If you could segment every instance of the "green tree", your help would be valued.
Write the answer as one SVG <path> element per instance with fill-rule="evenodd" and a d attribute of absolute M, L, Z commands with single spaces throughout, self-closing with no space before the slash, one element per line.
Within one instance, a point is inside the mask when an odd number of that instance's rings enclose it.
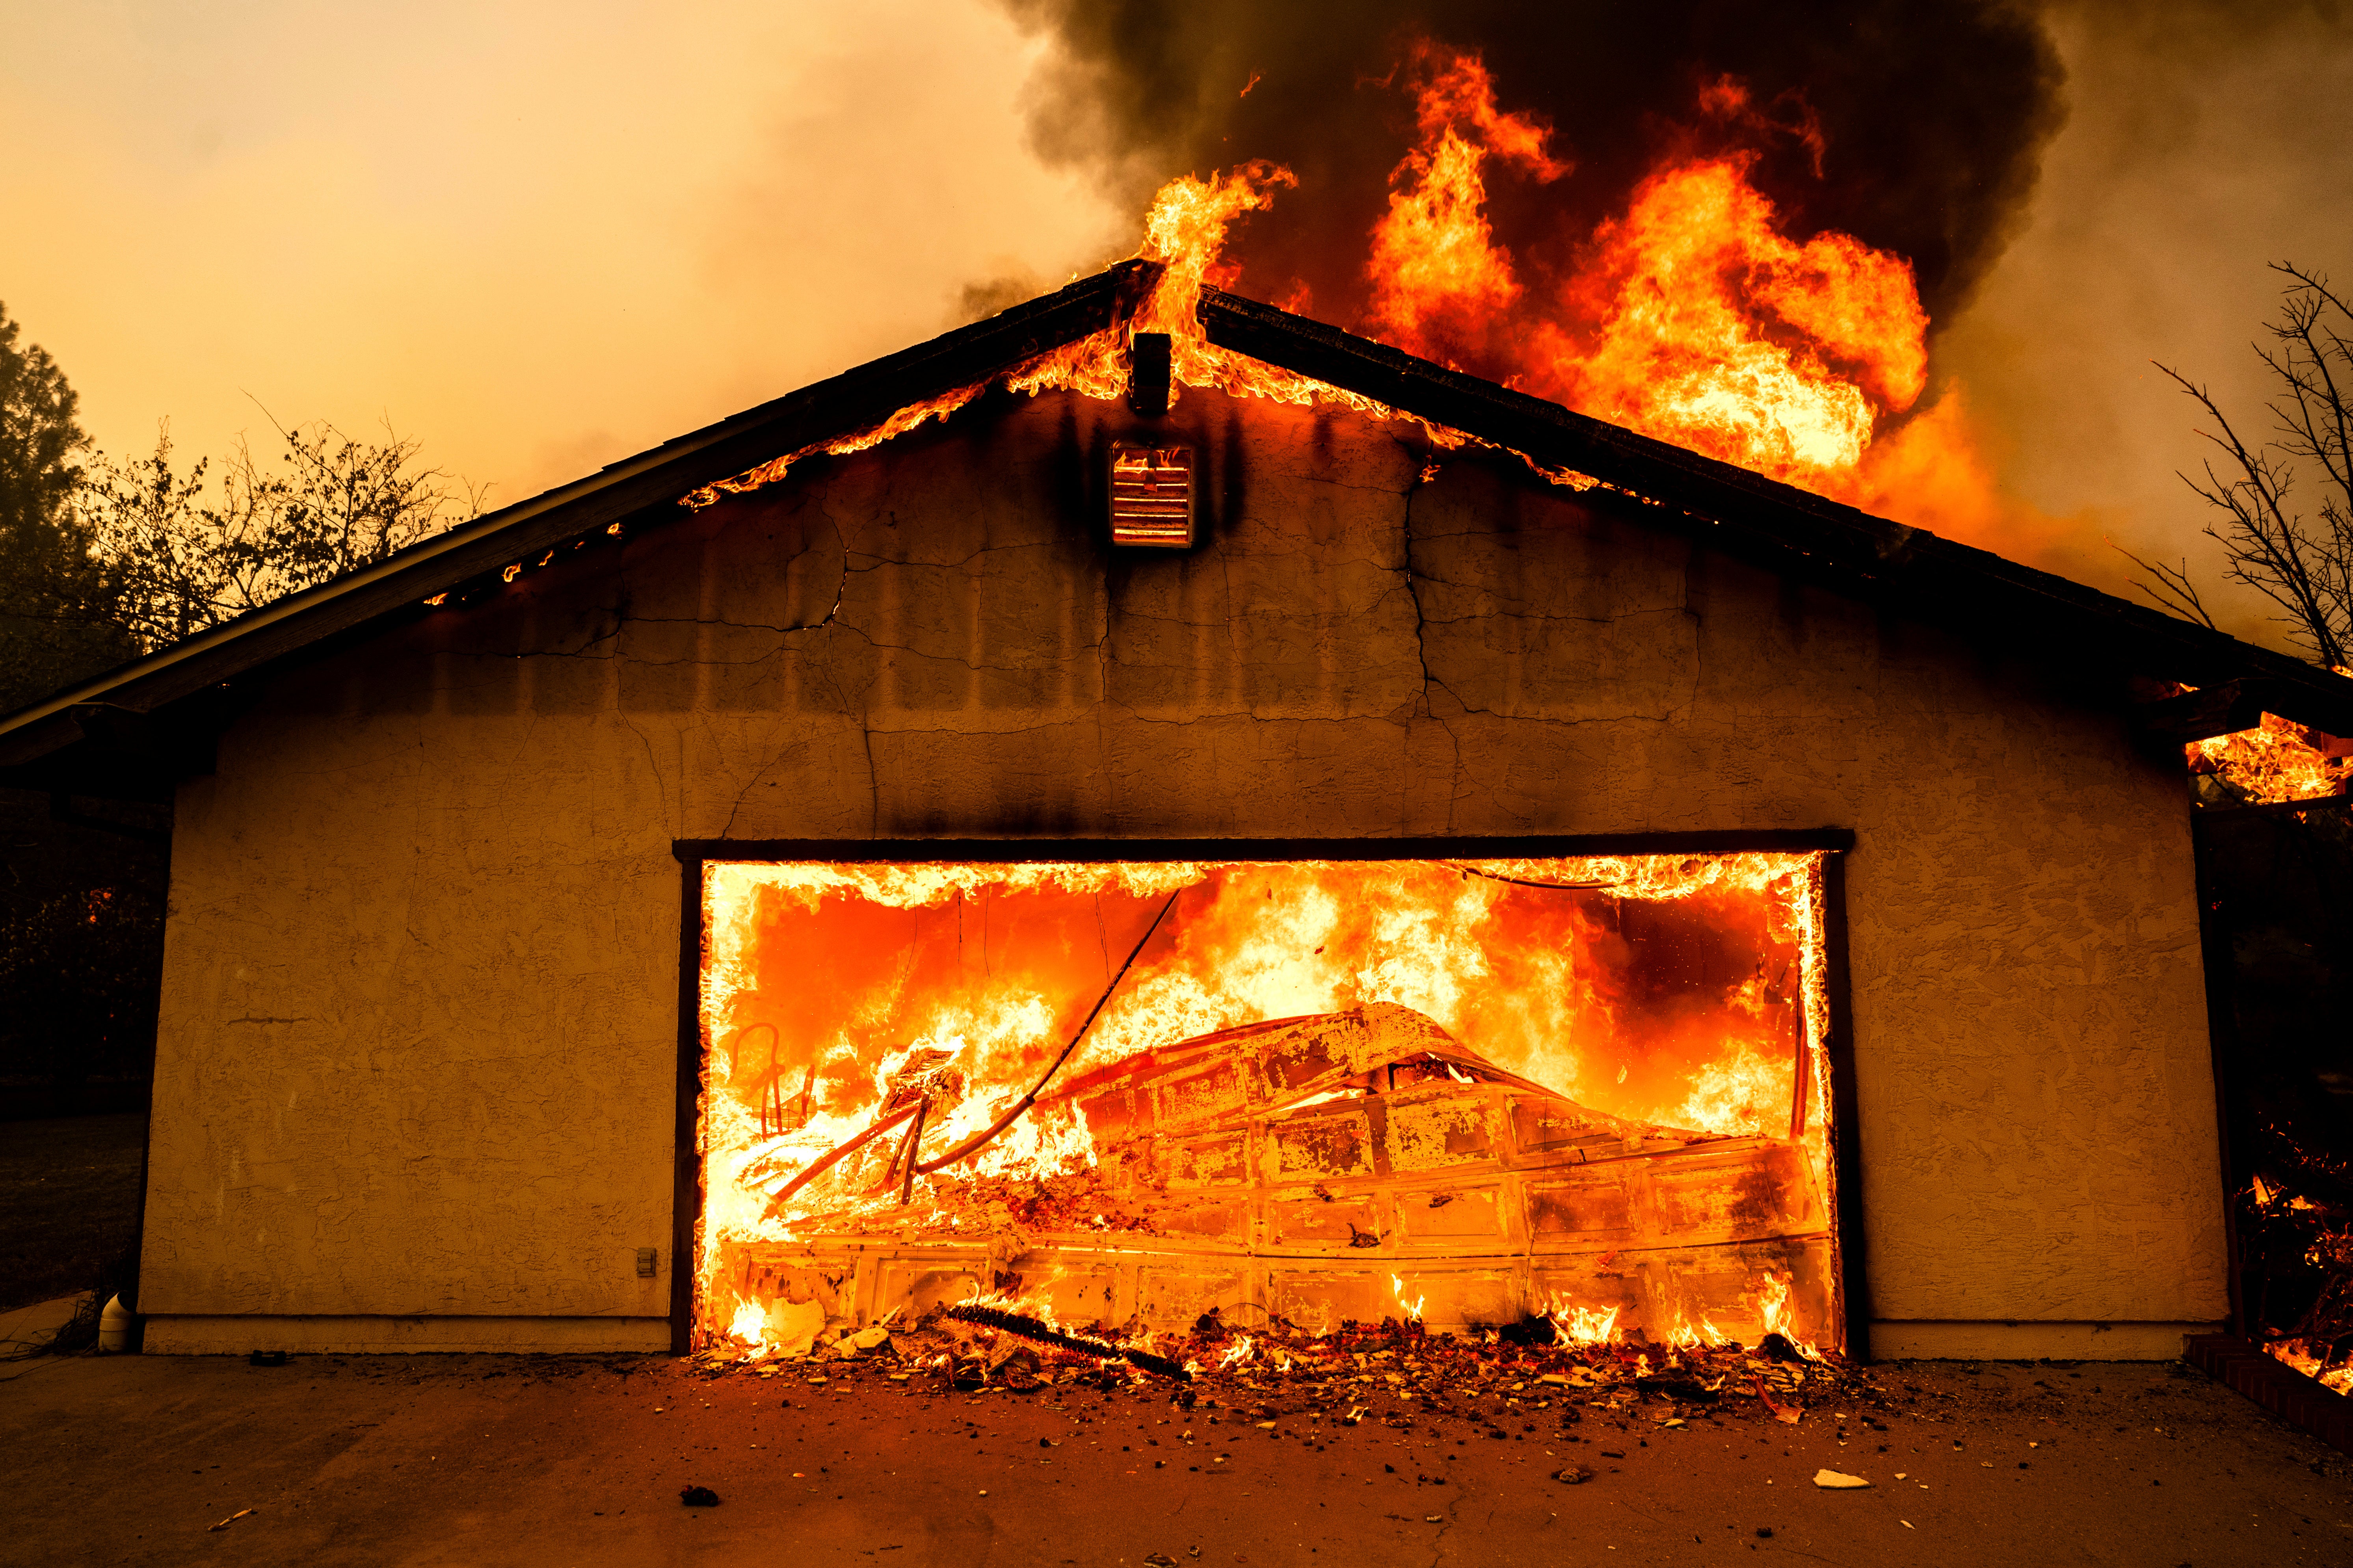
<path fill-rule="evenodd" d="M 0 1084 L 40 1083 L 67 1089 L 91 1079 L 137 1081 L 149 1070 L 160 966 L 165 858 L 155 846 L 57 824 L 41 795 L 0 789 Z M 78 504 L 88 481 L 82 461 L 90 445 L 78 423 L 76 394 L 51 356 L 20 340 L 20 327 L 0 310 L 0 712 L 13 710 L 135 655 L 136 644 L 105 612 L 111 595 L 111 574 L 93 552 L 93 527 Z"/>
<path fill-rule="evenodd" d="M 76 503 L 90 525 L 91 548 L 109 575 L 105 615 L 143 650 L 163 647 L 287 595 L 354 571 L 479 514 L 482 491 L 419 459 L 420 443 L 386 426 L 382 443 L 352 438 L 324 421 L 275 427 L 282 448 L 275 464 L 262 461 L 242 437 L 223 460 L 216 487 L 206 486 L 207 459 L 176 471 L 168 426 L 161 428 L 153 453 L 124 463 L 100 461 Z"/>
<path fill-rule="evenodd" d="M 89 444 L 77 421 L 77 396 L 55 361 L 38 345 L 20 342 L 21 328 L 0 305 L 0 712 L 8 711 L 120 661 L 135 651 L 122 630 L 90 612 L 106 596 L 105 574 L 92 553 L 90 530 L 72 502 L 84 477 L 79 461 Z"/>

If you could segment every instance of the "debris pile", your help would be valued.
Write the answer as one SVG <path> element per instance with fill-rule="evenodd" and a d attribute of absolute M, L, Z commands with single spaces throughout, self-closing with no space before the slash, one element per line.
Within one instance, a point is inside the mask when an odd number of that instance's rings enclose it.
<path fill-rule="evenodd" d="M 895 1384 L 914 1393 L 1027 1394 L 1072 1384 L 1227 1413 L 1298 1436 L 1372 1423 L 1400 1430 L 1465 1426 L 1493 1439 L 1515 1440 L 1572 1427 L 1590 1417 L 1676 1428 L 1696 1418 L 1752 1416 L 1795 1424 L 1813 1411 L 1874 1402 L 1881 1391 L 1864 1370 L 1770 1332 L 1754 1348 L 1736 1342 L 1673 1346 L 1647 1342 L 1638 1331 L 1609 1342 L 1570 1341 L 1546 1317 L 1460 1334 L 1427 1332 L 1419 1321 L 1346 1322 L 1333 1333 L 1314 1334 L 1278 1321 L 1245 1330 L 1208 1313 L 1186 1334 L 1122 1336 L 1100 1324 L 1077 1331 L 1011 1301 L 938 1309 L 910 1324 L 821 1331 L 806 1352 L 789 1357 L 725 1345 L 697 1353 L 691 1366 L 702 1376 L 798 1377 L 830 1393 Z"/>

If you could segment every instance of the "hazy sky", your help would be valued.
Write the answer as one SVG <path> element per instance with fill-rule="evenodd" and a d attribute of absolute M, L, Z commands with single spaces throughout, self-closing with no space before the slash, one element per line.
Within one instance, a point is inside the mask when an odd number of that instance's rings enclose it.
<path fill-rule="evenodd" d="M 2061 6 L 2051 22 L 2069 70 L 2070 121 L 2048 153 L 2033 207 L 1984 289 L 1938 344 L 1938 356 L 1991 424 L 2010 489 L 2043 510 L 2073 518 L 2084 554 L 2048 564 L 2119 592 L 2100 572 L 2121 561 L 2097 542 L 2107 534 L 2147 556 L 2153 549 L 2211 579 L 2221 570 L 2219 548 L 2198 537 L 2207 511 L 2174 475 L 2204 461 L 2203 414 L 2150 363 L 2160 361 L 2211 386 L 2244 436 L 2268 432 L 2271 387 L 2249 346 L 2276 308 L 2282 281 L 2264 264 L 2285 258 L 2353 286 L 2353 6 L 2191 5 L 2159 7 L 2126 3 Z M 2233 630 L 2277 643 L 2267 605 L 2247 590 L 2221 589 L 2208 597 Z"/>
<path fill-rule="evenodd" d="M 0 0 L 0 301 L 68 370 L 92 436 L 110 451 L 144 448 L 165 415 L 184 452 L 216 451 L 240 428 L 269 429 L 248 394 L 284 419 L 326 417 L 353 428 L 386 414 L 438 459 L 512 500 L 946 327 L 962 282 L 1023 265 L 1055 281 L 1133 247 L 1119 216 L 1026 153 L 1014 97 L 1029 64 L 1026 43 L 998 12 L 978 4 L 506 4 Z"/>
<path fill-rule="evenodd" d="M 820 6 L 780 0 L 656 5 L 602 0 L 498 5 L 0 1 L 0 300 L 73 379 L 90 431 L 111 453 L 143 451 L 164 416 L 183 453 L 216 452 L 238 431 L 268 429 L 250 395 L 287 420 L 325 416 L 354 431 L 383 416 L 505 502 L 952 324 L 965 283 L 1012 272 L 1054 282 L 1133 248 L 1134 220 L 1026 151 L 1018 103 L 1036 46 L 982 0 Z M 2262 263 L 2284 256 L 2353 279 L 2353 16 L 2274 5 L 2259 26 L 2195 7 L 2150 24 L 2140 6 L 2068 5 L 2052 21 L 2069 68 L 2071 116 L 2010 251 L 1939 349 L 1997 433 L 2010 481 L 2029 502 L 2079 518 L 2078 536 L 2197 555 L 2198 509 L 2169 474 L 2198 458 L 2191 408 L 2146 363 L 2179 363 L 2241 404 L 2259 394 L 2245 346 L 2276 292 Z"/>

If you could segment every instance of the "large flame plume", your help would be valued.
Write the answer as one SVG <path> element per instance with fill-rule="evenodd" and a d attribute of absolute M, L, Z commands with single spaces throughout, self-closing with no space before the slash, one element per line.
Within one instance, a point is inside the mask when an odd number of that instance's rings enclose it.
<path fill-rule="evenodd" d="M 1769 115 L 1731 78 L 1713 81 L 1697 95 L 1711 149 L 1671 148 L 1617 210 L 1561 254 L 1514 255 L 1490 223 L 1491 180 L 1503 177 L 1547 190 L 1572 187 L 1576 170 L 1542 120 L 1502 107 L 1482 58 L 1422 41 L 1398 73 L 1414 95 L 1416 138 L 1394 170 L 1386 210 L 1365 238 L 1367 298 L 1355 327 L 1410 352 L 1566 403 L 1581 411 L 1848 503 L 2012 553 L 2047 554 L 2067 528 L 2002 495 L 1957 384 L 1928 399 L 1928 321 L 1909 260 L 1836 231 L 1800 237 L 1751 177 L 1764 141 L 1795 138 L 1823 153 L 1810 118 Z M 1138 257 L 1162 265 L 1156 286 L 1128 323 L 1042 355 L 998 378 L 1013 392 L 1073 391 L 1109 401 L 1124 395 L 1129 333 L 1169 333 L 1175 384 L 1397 417 L 1379 403 L 1210 345 L 1195 316 L 1201 291 L 1243 279 L 1242 225 L 1299 183 L 1291 169 L 1262 161 L 1168 180 L 1148 205 Z M 976 384 L 902 410 L 882 425 L 796 452 L 687 498 L 691 506 L 773 481 L 807 456 L 860 450 L 965 406 L 987 388 Z M 1313 312 L 1311 293 L 1297 280 L 1277 290 L 1285 308 Z M 1417 420 L 1438 447 L 1461 447 L 1472 437 Z M 1585 489 L 1585 476 L 1547 472 L 1546 477 Z"/>
<path fill-rule="evenodd" d="M 1807 141 L 1820 167 L 1821 134 L 1799 102 L 1796 121 L 1767 115 L 1736 79 L 1715 79 L 1697 98 L 1716 150 L 1671 149 L 1624 204 L 1538 279 L 1495 235 L 1487 216 L 1491 170 L 1547 187 L 1573 174 L 1540 121 L 1500 109 L 1482 59 L 1423 42 L 1410 55 L 1419 140 L 1395 170 L 1388 208 L 1370 235 L 1366 330 L 1407 350 L 1551 397 L 1590 415 L 1847 502 L 1979 541 L 2048 525 L 2000 496 L 1956 388 L 1926 408 L 1929 321 L 1908 259 L 1835 231 L 1800 238 L 1751 178 L 1759 149 L 1723 145 L 1742 136 Z"/>

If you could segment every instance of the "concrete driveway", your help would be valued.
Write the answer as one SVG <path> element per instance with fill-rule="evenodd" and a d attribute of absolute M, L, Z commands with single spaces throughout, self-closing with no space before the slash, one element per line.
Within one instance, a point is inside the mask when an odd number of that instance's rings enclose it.
<path fill-rule="evenodd" d="M 705 1378 L 666 1358 L 301 1357 L 271 1369 L 226 1358 L 80 1357 L 47 1360 L 0 1388 L 0 1449 L 12 1474 L 0 1500 L 0 1560 L 10 1563 L 718 1564 L 1049 1565 L 1503 1563 L 2116 1564 L 2219 1568 L 2353 1563 L 2353 1496 L 2340 1458 L 2186 1368 L 1889 1365 L 1876 1370 L 1889 1400 L 1870 1413 L 1819 1412 L 1788 1427 L 1749 1407 L 1662 1427 L 1639 1411 L 1591 1413 L 1576 1431 L 1494 1442 L 1470 1425 L 1263 1426 L 1207 1392 L 1192 1412 L 1171 1406 L 1166 1387 L 967 1395 L 868 1373 Z M 1864 1477 L 1869 1489 L 1819 1490 L 1818 1468 Z M 718 1507 L 682 1507 L 684 1486 L 712 1488 Z M 1580 1485 L 1554 1479 L 1572 1464 L 1596 1472 Z"/>

